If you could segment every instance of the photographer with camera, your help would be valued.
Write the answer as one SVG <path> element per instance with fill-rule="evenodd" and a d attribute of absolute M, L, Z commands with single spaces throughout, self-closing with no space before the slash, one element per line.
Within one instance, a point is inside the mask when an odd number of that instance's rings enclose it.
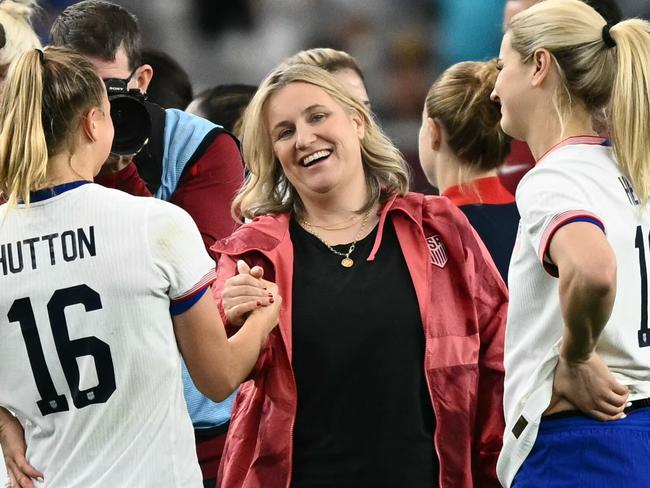
<path fill-rule="evenodd" d="M 197 224 L 206 248 L 232 232 L 236 226 L 230 214 L 231 201 L 243 181 L 243 163 L 236 138 L 222 128 L 206 120 L 178 110 L 166 110 L 146 100 L 146 91 L 154 73 L 150 65 L 141 63 L 141 37 L 137 18 L 121 6 L 99 0 L 86 0 L 67 7 L 55 20 L 51 29 L 50 45 L 72 49 L 89 60 L 106 85 L 115 132 L 111 154 L 94 182 L 138 196 L 152 196 L 173 203 L 187 211 Z M 195 431 L 197 451 L 203 474 L 205 486 L 214 486 L 219 462 L 230 417 L 233 395 L 223 402 L 216 404 L 198 392 L 183 363 L 184 394 Z"/>
<path fill-rule="evenodd" d="M 243 164 L 236 139 L 222 128 L 202 119 L 178 110 L 166 110 L 146 100 L 147 89 L 155 73 L 150 65 L 141 63 L 141 37 L 137 18 L 121 6 L 99 0 L 86 0 L 67 7 L 55 20 L 50 31 L 50 45 L 70 48 L 88 58 L 106 83 L 115 131 L 115 137 L 110 156 L 96 181 L 106 186 L 117 188 L 136 195 L 156 197 L 174 203 L 187 211 L 195 220 L 207 248 L 217 240 L 230 234 L 236 228 L 228 209 L 233 197 L 243 180 Z"/>

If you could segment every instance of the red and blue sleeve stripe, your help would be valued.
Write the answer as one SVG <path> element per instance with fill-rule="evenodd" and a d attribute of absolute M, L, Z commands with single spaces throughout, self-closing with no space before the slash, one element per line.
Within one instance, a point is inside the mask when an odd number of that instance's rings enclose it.
<path fill-rule="evenodd" d="M 606 233 L 605 227 L 601 219 L 593 213 L 581 210 L 579 211 L 569 211 L 559 214 L 552 218 L 544 233 L 539 246 L 539 257 L 545 269 L 552 277 L 559 277 L 558 269 L 552 261 L 549 253 L 551 240 L 557 231 L 564 226 L 576 222 L 586 222 L 594 224 Z"/>
<path fill-rule="evenodd" d="M 181 296 L 172 300 L 170 306 L 170 313 L 173 317 L 179 315 L 187 311 L 196 303 L 197 303 L 209 288 L 216 278 L 215 270 L 211 270 L 210 272 L 203 276 L 199 282 L 188 291 Z"/>

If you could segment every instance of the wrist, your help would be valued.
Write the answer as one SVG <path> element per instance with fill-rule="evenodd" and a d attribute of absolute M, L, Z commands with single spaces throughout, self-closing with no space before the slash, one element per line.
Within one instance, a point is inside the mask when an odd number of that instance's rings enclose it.
<path fill-rule="evenodd" d="M 593 350 L 582 349 L 563 345 L 560 351 L 560 359 L 569 365 L 577 365 L 582 364 L 587 362 L 592 358 Z"/>

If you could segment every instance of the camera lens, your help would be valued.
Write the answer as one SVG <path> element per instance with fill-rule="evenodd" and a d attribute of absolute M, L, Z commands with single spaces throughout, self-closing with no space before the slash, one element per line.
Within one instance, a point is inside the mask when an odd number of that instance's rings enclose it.
<path fill-rule="evenodd" d="M 126 95 L 116 95 L 109 97 L 111 108 L 111 115 L 115 131 L 111 153 L 119 155 L 129 155 L 136 154 L 143 146 L 149 137 L 151 128 L 151 120 L 144 104 L 132 96 Z"/>

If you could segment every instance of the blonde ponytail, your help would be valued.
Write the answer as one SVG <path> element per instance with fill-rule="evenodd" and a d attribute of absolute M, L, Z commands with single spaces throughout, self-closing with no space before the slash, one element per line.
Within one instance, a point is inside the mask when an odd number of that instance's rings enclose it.
<path fill-rule="evenodd" d="M 42 52 L 32 50 L 22 55 L 10 69 L 0 104 L 0 190 L 11 206 L 20 200 L 29 203 L 30 190 L 46 185 L 48 153 L 42 119 L 43 79 L 43 64 L 41 60 Z"/>
<path fill-rule="evenodd" d="M 30 192 L 48 186 L 48 159 L 62 152 L 71 150 L 76 132 L 79 127 L 79 118 L 88 108 L 101 106 L 106 93 L 104 85 L 89 60 L 67 49 L 54 47 L 44 51 L 32 50 L 24 54 L 10 67 L 3 94 L 0 98 L 0 191 L 12 206 L 19 201 L 29 203 Z"/>
<path fill-rule="evenodd" d="M 623 172 L 627 174 L 642 204 L 646 204 L 650 196 L 650 23 L 639 19 L 630 19 L 617 24 L 611 28 L 610 35 L 616 43 L 617 69 L 614 81 L 610 106 L 611 133 L 614 151 L 617 161 Z"/>

